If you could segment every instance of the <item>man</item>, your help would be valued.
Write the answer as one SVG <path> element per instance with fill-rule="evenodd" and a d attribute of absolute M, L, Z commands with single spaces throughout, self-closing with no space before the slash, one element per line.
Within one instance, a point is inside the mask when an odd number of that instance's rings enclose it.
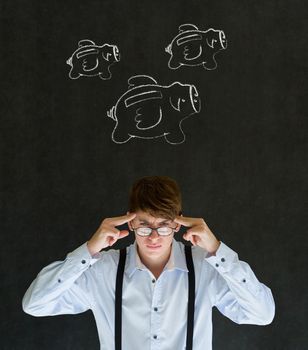
<path fill-rule="evenodd" d="M 43 269 L 28 289 L 23 300 L 24 311 L 35 316 L 41 316 L 79 313 L 91 309 L 96 320 L 101 348 L 109 350 L 122 348 L 126 350 L 142 350 L 146 349 L 179 350 L 183 349 L 208 350 L 212 349 L 212 307 L 216 306 L 220 312 L 235 322 L 241 324 L 265 325 L 270 323 L 274 317 L 275 307 L 270 289 L 258 281 L 248 264 L 239 260 L 237 254 L 216 238 L 203 219 L 181 216 L 181 195 L 176 182 L 168 177 L 154 176 L 139 179 L 131 188 L 129 211 L 127 215 L 105 219 L 90 240 L 68 255 L 64 261 L 54 262 Z M 116 227 L 127 223 L 135 235 L 135 243 L 127 248 L 126 261 L 122 257 L 123 277 L 118 271 L 120 254 L 118 250 L 100 251 L 110 246 L 129 234 L 128 230 L 120 230 Z M 183 237 L 194 246 L 190 249 L 174 239 L 182 224 L 187 229 Z M 119 305 L 116 312 L 114 304 Z"/>

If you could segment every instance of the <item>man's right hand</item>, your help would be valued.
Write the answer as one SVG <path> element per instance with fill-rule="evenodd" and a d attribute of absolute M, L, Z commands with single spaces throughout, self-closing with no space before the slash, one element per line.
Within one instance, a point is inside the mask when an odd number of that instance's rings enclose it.
<path fill-rule="evenodd" d="M 89 251 L 92 256 L 99 252 L 101 250 L 116 243 L 118 239 L 121 239 L 129 235 L 129 230 L 123 230 L 121 231 L 116 228 L 116 226 L 122 225 L 134 219 L 137 214 L 131 213 L 123 216 L 104 219 L 99 228 L 92 237 L 87 243 Z"/>

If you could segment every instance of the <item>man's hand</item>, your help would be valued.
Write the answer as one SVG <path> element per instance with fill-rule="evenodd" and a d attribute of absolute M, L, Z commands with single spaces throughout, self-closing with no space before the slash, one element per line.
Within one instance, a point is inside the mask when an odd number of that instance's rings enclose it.
<path fill-rule="evenodd" d="M 220 244 L 220 243 L 202 218 L 194 218 L 179 216 L 177 216 L 174 222 L 182 225 L 189 228 L 183 236 L 184 239 L 191 242 L 194 246 L 197 245 L 209 252 L 211 254 L 215 254 Z"/>
<path fill-rule="evenodd" d="M 118 217 L 108 218 L 104 219 L 100 226 L 91 239 L 87 243 L 89 251 L 92 256 L 97 253 L 101 250 L 116 243 L 118 239 L 121 239 L 129 235 L 129 230 L 123 230 L 121 231 L 116 228 L 116 226 L 122 225 L 134 219 L 137 214 L 131 213 L 126 215 Z"/>

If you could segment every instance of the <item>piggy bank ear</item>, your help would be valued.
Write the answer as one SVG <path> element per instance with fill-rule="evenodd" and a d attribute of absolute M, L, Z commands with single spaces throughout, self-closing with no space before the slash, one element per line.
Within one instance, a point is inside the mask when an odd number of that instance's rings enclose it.
<path fill-rule="evenodd" d="M 191 30 L 198 30 L 198 27 L 192 24 L 183 24 L 179 26 L 179 31 L 180 33 L 183 32 Z"/>
<path fill-rule="evenodd" d="M 181 98 L 179 96 L 173 95 L 174 96 L 170 96 L 170 103 L 173 108 L 178 111 L 180 111 L 180 104 Z"/>

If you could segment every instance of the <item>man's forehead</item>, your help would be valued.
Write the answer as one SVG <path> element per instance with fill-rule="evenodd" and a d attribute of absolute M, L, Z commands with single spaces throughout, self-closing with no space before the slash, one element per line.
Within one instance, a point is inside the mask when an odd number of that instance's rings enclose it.
<path fill-rule="evenodd" d="M 151 214 L 144 212 L 136 212 L 136 219 L 140 221 L 147 222 L 161 222 L 159 223 L 166 222 L 170 222 L 173 220 L 167 219 L 169 218 L 157 217 L 151 215 Z"/>

